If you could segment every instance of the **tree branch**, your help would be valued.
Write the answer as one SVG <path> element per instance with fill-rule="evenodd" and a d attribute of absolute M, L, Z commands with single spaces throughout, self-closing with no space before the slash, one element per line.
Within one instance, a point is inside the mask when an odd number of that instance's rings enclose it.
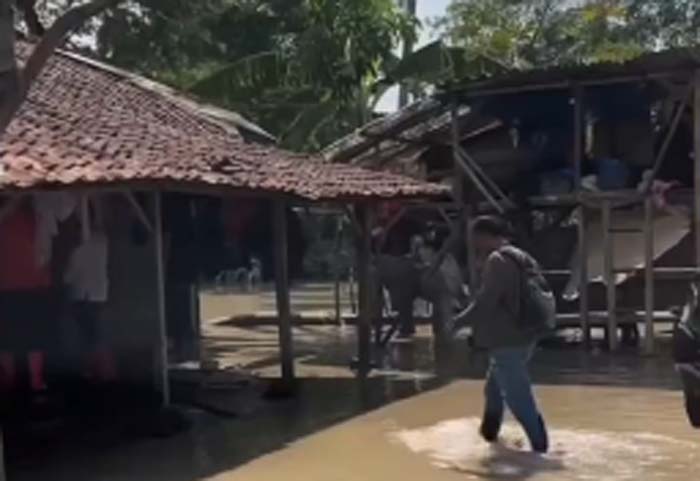
<path fill-rule="evenodd" d="M 47 31 L 33 50 L 24 67 L 19 74 L 19 85 L 14 94 L 5 99 L 0 107 L 0 136 L 2 135 L 26 98 L 28 91 L 43 69 L 53 53 L 62 43 L 67 35 L 81 26 L 90 18 L 98 14 L 104 10 L 118 4 L 122 0 L 95 0 L 89 3 L 73 8 L 57 19 Z"/>
<path fill-rule="evenodd" d="M 41 22 L 36 11 L 36 6 L 37 0 L 18 0 L 18 6 L 22 9 L 26 24 L 28 29 L 31 34 L 37 37 L 43 36 L 45 32 L 45 28 Z"/>

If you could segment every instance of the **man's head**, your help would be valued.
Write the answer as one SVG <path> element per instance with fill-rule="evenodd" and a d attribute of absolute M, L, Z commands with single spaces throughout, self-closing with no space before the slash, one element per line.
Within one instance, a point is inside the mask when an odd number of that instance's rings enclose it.
<path fill-rule="evenodd" d="M 480 216 L 474 220 L 471 226 L 474 243 L 478 256 L 487 256 L 507 243 L 510 237 L 510 231 L 507 223 L 499 217 L 493 216 Z"/>

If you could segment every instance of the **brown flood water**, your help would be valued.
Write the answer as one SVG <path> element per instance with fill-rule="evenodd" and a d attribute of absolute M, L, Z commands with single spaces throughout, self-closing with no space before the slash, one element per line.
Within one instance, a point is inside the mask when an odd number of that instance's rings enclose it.
<path fill-rule="evenodd" d="M 566 386 L 539 387 L 537 391 L 551 428 L 552 453 L 546 456 L 532 455 L 524 450 L 524 436 L 516 425 L 510 424 L 505 428 L 503 444 L 491 447 L 484 443 L 477 434 L 481 404 L 481 383 L 468 381 L 456 383 L 444 388 L 394 405 L 341 425 L 292 445 L 282 451 L 257 460 L 235 471 L 210 478 L 216 481 L 272 481 L 282 478 L 291 481 L 365 481 L 399 479 L 406 481 L 471 479 L 476 480 L 506 479 L 521 480 L 695 480 L 700 466 L 700 433 L 691 431 L 680 409 L 681 400 L 677 392 L 638 389 Z"/>
<path fill-rule="evenodd" d="M 436 383 L 429 336 L 423 330 L 416 344 L 392 346 L 386 354 L 383 368 L 362 385 L 352 378 L 346 362 L 354 349 L 353 332 L 330 327 L 306 327 L 297 329 L 298 371 L 303 381 L 299 400 L 265 405 L 246 417 L 225 419 L 193 412 L 194 427 L 190 432 L 166 440 L 143 440 L 39 462 L 34 467 L 13 473 L 11 480 L 129 481 L 138 480 L 173 481 L 285 481 L 566 480 L 697 480 L 700 463 L 700 431 L 693 431 L 687 423 L 675 373 L 665 354 L 645 359 L 633 352 L 616 355 L 591 354 L 573 347 L 539 351 L 532 367 L 536 390 L 551 431 L 552 452 L 544 457 L 528 454 L 520 427 L 510 423 L 505 428 L 502 445 L 487 446 L 477 434 L 482 398 L 483 357 L 459 347 L 456 356 L 447 361 L 457 378 L 454 382 Z M 266 376 L 276 372 L 276 330 L 269 326 L 248 327 L 219 326 L 210 330 L 207 350 L 223 364 L 242 365 Z"/>

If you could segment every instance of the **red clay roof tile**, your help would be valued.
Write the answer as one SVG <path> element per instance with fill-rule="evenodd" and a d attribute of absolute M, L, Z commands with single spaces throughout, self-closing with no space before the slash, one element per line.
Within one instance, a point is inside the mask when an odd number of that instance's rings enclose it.
<path fill-rule="evenodd" d="M 209 187 L 271 193 L 282 193 L 314 200 L 432 196 L 446 193 L 443 187 L 387 173 L 368 171 L 353 167 L 322 162 L 320 158 L 294 154 L 273 147 L 246 142 L 239 132 L 195 107 L 193 102 L 147 80 L 133 81 L 136 77 L 71 54 L 59 52 L 52 57 L 2 140 L 0 147 L 0 189 L 39 189 L 91 184 L 124 184 L 136 182 L 166 184 L 171 188 Z M 21 41 L 18 45 L 18 58 L 26 58 L 32 46 Z"/>

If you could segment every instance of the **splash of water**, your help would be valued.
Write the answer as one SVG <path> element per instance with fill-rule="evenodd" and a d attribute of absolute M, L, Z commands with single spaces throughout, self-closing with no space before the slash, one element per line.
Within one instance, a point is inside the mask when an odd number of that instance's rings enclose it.
<path fill-rule="evenodd" d="M 551 453 L 545 456 L 536 455 L 527 451 L 527 444 L 519 426 L 509 423 L 504 426 L 500 444 L 490 446 L 479 437 L 478 430 L 480 419 L 468 418 L 445 421 L 423 429 L 403 430 L 392 433 L 392 438 L 415 453 L 427 455 L 435 467 L 454 470 L 469 475 L 469 479 L 555 479 L 628 481 L 640 479 L 676 479 L 668 473 L 669 466 L 693 472 L 699 461 L 697 444 L 679 440 L 666 436 L 643 432 L 633 433 L 556 429 L 549 433 L 553 444 Z"/>

